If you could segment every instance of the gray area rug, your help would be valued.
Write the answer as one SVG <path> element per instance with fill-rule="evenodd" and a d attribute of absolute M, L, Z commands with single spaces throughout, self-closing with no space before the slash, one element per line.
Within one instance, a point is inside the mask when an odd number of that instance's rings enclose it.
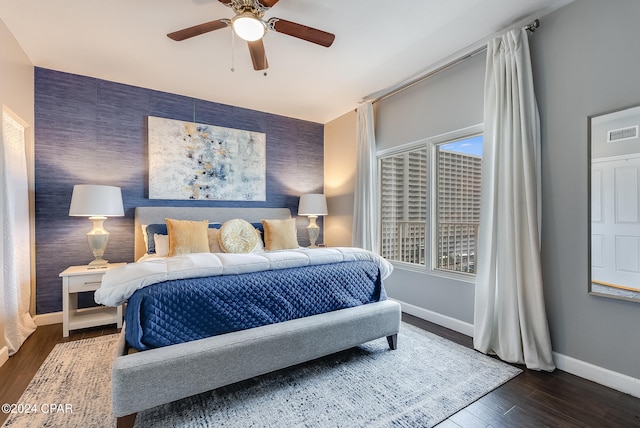
<path fill-rule="evenodd" d="M 136 427 L 298 427 L 429 427 L 435 425 L 520 373 L 521 370 L 407 324 L 403 322 L 396 352 L 389 350 L 385 338 L 317 360 L 148 410 L 137 415 Z M 72 405 L 72 412 L 39 412 L 10 416 L 4 427 L 98 427 L 115 426 L 110 407 L 110 367 L 117 335 L 57 344 L 21 398 L 20 403 Z"/>

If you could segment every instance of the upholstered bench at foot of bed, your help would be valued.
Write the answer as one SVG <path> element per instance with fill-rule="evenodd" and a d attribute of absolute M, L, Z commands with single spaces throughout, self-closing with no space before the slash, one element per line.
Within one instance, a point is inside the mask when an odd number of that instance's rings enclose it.
<path fill-rule="evenodd" d="M 317 358 L 347 349 L 372 340 L 387 337 L 390 348 L 395 349 L 400 325 L 401 311 L 399 303 L 387 300 L 356 307 L 226 334 L 186 343 L 124 355 L 124 330 L 121 336 L 121 343 L 112 368 L 112 401 L 114 414 L 118 419 L 118 426 L 133 426 L 137 412 Z"/>

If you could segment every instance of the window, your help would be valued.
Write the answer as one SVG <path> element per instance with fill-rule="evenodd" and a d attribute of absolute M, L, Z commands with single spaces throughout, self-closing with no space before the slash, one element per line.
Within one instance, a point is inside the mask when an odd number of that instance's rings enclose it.
<path fill-rule="evenodd" d="M 381 244 L 381 255 L 390 260 L 424 266 L 428 268 L 456 272 L 475 274 L 476 246 L 480 208 L 482 134 L 453 139 L 428 141 L 380 158 Z"/>
<path fill-rule="evenodd" d="M 427 219 L 427 187 L 428 183 L 427 164 L 427 147 L 384 158 L 380 160 L 381 192 L 381 232 L 382 256 L 388 259 L 418 264 L 425 264 L 425 238 Z"/>
<path fill-rule="evenodd" d="M 475 273 L 475 265 L 477 234 L 480 218 L 480 205 L 482 161 L 481 155 L 482 147 L 482 136 L 474 137 L 436 146 L 436 164 L 438 180 L 437 184 L 436 219 L 437 240 L 436 245 L 436 268 L 460 272 Z"/>

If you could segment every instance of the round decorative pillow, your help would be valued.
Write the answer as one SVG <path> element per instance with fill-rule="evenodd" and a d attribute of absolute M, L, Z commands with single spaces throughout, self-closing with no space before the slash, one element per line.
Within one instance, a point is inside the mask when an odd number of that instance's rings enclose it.
<path fill-rule="evenodd" d="M 247 253 L 252 252 L 258 243 L 259 237 L 258 233 L 254 227 L 247 221 L 240 219 L 233 219 L 224 223 L 221 227 L 219 233 L 219 242 L 222 250 L 228 253 Z"/>

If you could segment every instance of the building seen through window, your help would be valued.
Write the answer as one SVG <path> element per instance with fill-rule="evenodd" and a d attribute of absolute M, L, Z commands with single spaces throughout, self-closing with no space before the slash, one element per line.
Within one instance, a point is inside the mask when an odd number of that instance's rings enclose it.
<path fill-rule="evenodd" d="M 480 197 L 482 166 L 482 134 L 436 145 L 427 145 L 400 152 L 380 159 L 381 221 L 381 255 L 387 259 L 455 272 L 475 273 L 477 240 L 480 215 Z"/>

